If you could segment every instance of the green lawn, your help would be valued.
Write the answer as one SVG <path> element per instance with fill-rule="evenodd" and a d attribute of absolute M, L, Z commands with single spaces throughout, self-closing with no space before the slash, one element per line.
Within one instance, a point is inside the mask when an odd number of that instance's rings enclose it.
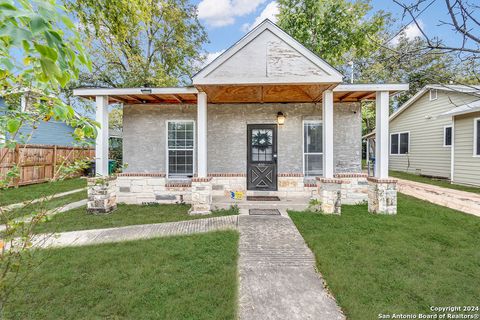
<path fill-rule="evenodd" d="M 12 210 L 6 212 L 10 219 L 23 216 L 37 212 L 40 212 L 45 210 L 49 210 L 62 207 L 67 204 L 81 200 L 87 199 L 87 190 L 82 191 L 67 195 L 62 197 L 54 198 L 50 200 L 37 203 L 29 204 L 24 207 Z"/>
<path fill-rule="evenodd" d="M 434 185 L 447 188 L 463 191 L 471 192 L 476 193 L 480 193 L 480 187 L 462 186 L 464 185 L 451 184 L 448 180 L 444 179 L 437 179 L 408 173 L 396 171 L 390 171 L 389 174 L 392 177 L 423 183 Z"/>
<path fill-rule="evenodd" d="M 49 221 L 37 225 L 35 229 L 35 233 L 42 233 L 66 231 L 91 229 L 106 228 L 140 224 L 147 224 L 186 220 L 238 214 L 237 210 L 232 209 L 228 210 L 218 210 L 209 215 L 189 215 L 188 212 L 190 206 L 186 205 L 168 204 L 154 205 L 133 205 L 119 204 L 116 210 L 109 214 L 105 215 L 96 215 L 88 214 L 85 207 L 83 207 L 55 215 Z"/>
<path fill-rule="evenodd" d="M 4 206 L 10 204 L 36 199 L 41 197 L 55 194 L 86 187 L 86 179 L 80 178 L 74 178 L 61 181 L 49 182 L 25 186 L 23 186 L 16 188 L 10 188 L 6 190 L 0 190 L 0 206 Z"/>
<path fill-rule="evenodd" d="M 480 300 L 480 218 L 399 194 L 397 216 L 376 215 L 368 214 L 366 205 L 342 206 L 341 216 L 291 212 L 290 215 L 309 246 L 315 254 L 318 268 L 325 278 L 327 285 L 350 320 L 377 319 L 378 313 L 409 313 L 428 312 L 431 306 L 477 305 Z"/>
<path fill-rule="evenodd" d="M 38 267 L 22 274 L 27 277 L 11 296 L 11 300 L 6 305 L 5 319 L 188 319 L 236 319 L 237 281 L 238 233 L 233 231 L 225 231 L 196 235 L 81 247 L 45 250 L 38 252 L 35 257 L 36 261 L 46 260 Z"/>

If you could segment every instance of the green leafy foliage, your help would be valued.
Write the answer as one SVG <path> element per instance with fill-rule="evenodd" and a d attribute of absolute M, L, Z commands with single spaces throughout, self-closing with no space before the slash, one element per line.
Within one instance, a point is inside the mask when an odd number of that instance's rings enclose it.
<path fill-rule="evenodd" d="M 64 0 L 66 6 L 74 12 L 82 26 L 84 42 L 93 58 L 93 73 L 82 73 L 80 80 L 81 84 L 86 85 L 116 87 L 163 86 L 172 86 L 190 82 L 189 77 L 199 68 L 198 61 L 204 58 L 201 47 L 207 40 L 207 35 L 198 20 L 196 7 L 185 0 L 137 0 L 133 1 L 121 0 Z"/>
<path fill-rule="evenodd" d="M 279 0 L 279 25 L 301 43 L 334 66 L 341 67 L 350 60 L 367 57 L 378 48 L 377 38 L 379 33 L 385 26 L 387 15 L 381 11 L 369 15 L 371 9 L 370 0 L 358 0 L 354 1 L 342 0 Z"/>

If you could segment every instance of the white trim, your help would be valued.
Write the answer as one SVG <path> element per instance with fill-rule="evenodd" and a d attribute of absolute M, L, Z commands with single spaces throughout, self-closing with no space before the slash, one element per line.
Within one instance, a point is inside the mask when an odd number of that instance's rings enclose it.
<path fill-rule="evenodd" d="M 111 95 L 139 95 L 162 94 L 197 94 L 198 90 L 194 87 L 173 87 L 169 88 L 78 88 L 73 90 L 73 96 L 88 96 Z M 149 93 L 142 93 L 142 90 L 149 89 L 152 91 Z"/>
<path fill-rule="evenodd" d="M 268 19 L 265 20 L 248 33 L 219 56 L 193 76 L 192 81 L 193 85 L 216 84 L 240 84 L 240 79 L 209 79 L 208 76 L 215 70 L 257 37 L 267 29 L 321 69 L 328 74 L 321 77 L 323 83 L 339 83 L 343 80 L 343 75 L 328 63 L 306 48 Z M 269 80 L 268 78 L 257 79 L 248 78 L 250 79 L 242 79 L 242 84 L 265 83 L 278 83 L 278 80 L 274 79 Z M 305 83 L 318 82 L 319 76 L 314 76 L 310 77 L 306 76 L 305 77 L 296 79 L 295 83 Z"/>
<path fill-rule="evenodd" d="M 389 141 L 389 122 L 388 118 L 389 112 L 389 91 L 377 91 L 375 101 L 376 123 L 376 148 L 375 155 L 376 159 L 375 166 L 375 177 L 382 179 L 385 179 L 389 177 L 389 148 L 390 150 Z"/>
<path fill-rule="evenodd" d="M 207 137 L 207 123 L 208 119 L 207 104 L 207 95 L 203 92 L 199 92 L 197 100 L 197 139 L 198 143 L 197 147 L 198 149 L 197 162 L 198 160 L 197 166 L 198 170 L 197 173 L 198 177 L 203 178 L 207 177 L 208 158 Z"/>
<path fill-rule="evenodd" d="M 303 173 L 305 178 L 317 177 L 315 176 L 308 176 L 306 175 L 305 158 L 306 153 L 305 152 L 305 124 L 313 123 L 314 124 L 321 124 L 322 126 L 322 132 L 323 130 L 323 121 L 320 119 L 317 120 L 313 119 L 304 119 L 302 122 L 302 159 Z M 309 152 L 308 154 L 317 155 L 322 155 L 322 167 L 323 165 L 323 152 L 319 153 L 318 152 L 312 153 Z M 323 150 L 323 131 L 322 133 L 322 152 Z M 323 171 L 323 167 L 322 170 Z M 323 172 L 322 173 L 323 176 Z"/>
<path fill-rule="evenodd" d="M 478 112 L 480 111 L 480 100 L 476 100 L 476 101 L 457 107 L 451 110 L 441 114 L 440 116 L 453 116 L 467 114 L 471 113 Z"/>
<path fill-rule="evenodd" d="M 477 137 L 478 131 L 477 133 L 478 124 L 480 121 L 480 117 L 478 117 L 473 119 L 474 121 L 473 141 L 473 157 L 480 157 L 480 154 L 478 154 L 477 145 Z"/>
<path fill-rule="evenodd" d="M 334 88 L 333 87 L 333 92 L 353 92 L 358 91 L 356 92 L 369 91 L 404 91 L 409 90 L 409 84 L 340 84 Z"/>
<path fill-rule="evenodd" d="M 429 90 L 429 101 L 434 101 L 438 99 L 438 90 L 439 89 L 433 88 Z"/>
<path fill-rule="evenodd" d="M 197 153 L 196 144 L 196 124 L 195 119 L 167 119 L 169 120 L 165 120 L 165 170 L 167 180 L 169 177 L 169 157 L 168 134 L 168 124 L 171 122 L 177 122 L 175 123 L 182 122 L 193 122 L 193 130 L 194 134 L 193 137 L 194 141 L 193 142 L 193 149 L 171 149 L 173 150 L 188 151 L 193 150 L 193 158 L 192 177 L 195 175 L 196 171 L 196 151 Z M 176 178 L 181 178 L 181 176 L 176 176 Z"/>
<path fill-rule="evenodd" d="M 454 160 L 455 150 L 455 133 L 454 135 L 455 127 L 455 122 L 453 117 L 452 119 L 452 136 L 451 155 L 451 165 L 450 180 L 451 184 L 454 180 L 454 168 L 455 164 Z"/>
<path fill-rule="evenodd" d="M 410 140 L 411 140 L 411 136 L 410 131 L 400 131 L 398 132 L 394 132 L 390 133 L 389 138 L 389 155 L 392 156 L 406 156 L 410 154 L 411 145 Z M 407 153 L 400 153 L 400 135 L 407 133 L 408 135 L 408 149 Z M 398 153 L 391 153 L 391 139 L 392 135 L 398 135 Z"/>

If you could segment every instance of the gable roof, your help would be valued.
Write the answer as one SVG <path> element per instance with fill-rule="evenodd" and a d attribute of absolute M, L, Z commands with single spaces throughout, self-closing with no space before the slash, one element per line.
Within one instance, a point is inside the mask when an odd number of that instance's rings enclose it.
<path fill-rule="evenodd" d="M 441 116 L 453 116 L 471 113 L 476 112 L 480 112 L 480 100 L 476 100 L 476 101 L 457 107 L 447 112 L 441 114 Z"/>
<path fill-rule="evenodd" d="M 193 76 L 193 85 L 216 84 L 241 84 L 270 83 L 274 84 L 283 83 L 338 83 L 342 81 L 343 75 L 325 61 L 301 44 L 272 22 L 266 19 L 218 57 Z M 245 71 L 250 69 L 264 74 L 247 75 Z M 297 70 L 297 65 L 301 66 L 304 70 Z M 295 71 L 303 73 L 295 75 Z M 266 46 L 263 51 L 261 45 Z"/>
<path fill-rule="evenodd" d="M 480 86 L 460 85 L 440 85 L 427 85 L 424 87 L 412 97 L 407 101 L 390 116 L 389 121 L 391 121 L 397 117 L 412 105 L 419 99 L 427 92 L 432 89 L 449 92 L 454 92 L 470 94 L 479 95 L 480 97 Z"/>
<path fill-rule="evenodd" d="M 480 98 L 480 86 L 470 85 L 444 85 L 436 84 L 434 85 L 427 85 L 424 87 L 407 101 L 394 112 L 389 118 L 389 123 L 393 120 L 406 110 L 418 100 L 426 93 L 430 90 L 434 89 L 447 92 L 455 92 L 469 94 L 478 95 Z M 366 139 L 374 135 L 376 131 L 374 129 L 371 133 L 365 134 L 362 138 Z M 451 109 L 453 110 L 466 106 L 462 106 L 457 108 Z M 445 113 L 441 115 L 447 115 Z"/>

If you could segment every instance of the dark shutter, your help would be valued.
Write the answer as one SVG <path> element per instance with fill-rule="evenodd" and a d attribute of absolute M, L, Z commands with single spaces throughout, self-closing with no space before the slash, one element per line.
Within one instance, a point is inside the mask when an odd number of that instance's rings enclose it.
<path fill-rule="evenodd" d="M 409 151 L 409 133 L 401 133 L 400 136 L 400 154 L 407 154 Z"/>
<path fill-rule="evenodd" d="M 451 146 L 452 144 L 452 127 L 446 127 L 445 130 L 445 146 Z"/>
<path fill-rule="evenodd" d="M 399 135 L 397 134 L 392 134 L 391 137 L 391 154 L 398 154 L 399 139 Z"/>

